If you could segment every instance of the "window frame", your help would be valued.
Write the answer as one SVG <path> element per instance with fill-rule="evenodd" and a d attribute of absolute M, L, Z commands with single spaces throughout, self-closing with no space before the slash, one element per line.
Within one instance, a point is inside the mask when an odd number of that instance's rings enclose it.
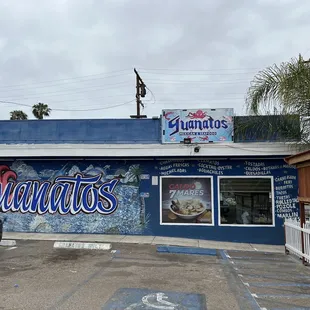
<path fill-rule="evenodd" d="M 200 226 L 210 226 L 214 227 L 215 225 L 215 209 L 214 204 L 215 206 L 214 199 L 215 198 L 214 191 L 214 183 L 213 176 L 211 175 L 179 175 L 181 176 L 175 175 L 169 175 L 167 176 L 160 176 L 159 181 L 159 194 L 160 202 L 160 225 L 167 226 L 193 226 L 191 227 Z M 212 223 L 167 223 L 162 221 L 162 180 L 166 178 L 205 178 L 210 179 L 210 183 L 211 189 L 210 193 L 211 199 L 212 221 Z"/>
<path fill-rule="evenodd" d="M 217 179 L 217 187 L 218 193 L 217 197 L 218 205 L 218 226 L 227 227 L 275 227 L 275 203 L 274 182 L 274 176 L 245 176 L 243 175 L 237 176 L 233 175 L 235 176 L 218 176 Z M 257 178 L 265 179 L 269 179 L 271 183 L 271 192 L 272 214 L 272 224 L 265 225 L 261 224 L 227 224 L 221 223 L 221 210 L 220 197 L 221 193 L 220 182 L 221 179 L 259 179 Z"/>

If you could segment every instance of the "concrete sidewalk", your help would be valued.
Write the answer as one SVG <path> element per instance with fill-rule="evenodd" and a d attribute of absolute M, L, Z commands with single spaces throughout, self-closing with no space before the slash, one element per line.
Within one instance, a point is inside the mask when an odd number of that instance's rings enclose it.
<path fill-rule="evenodd" d="M 256 251 L 280 253 L 284 253 L 284 246 L 280 246 L 259 244 L 242 243 L 224 242 L 194 239 L 181 238 L 161 237 L 134 235 L 114 235 L 92 234 L 56 234 L 34 233 L 3 232 L 3 240 L 20 240 L 63 241 L 86 242 L 106 242 L 113 243 L 136 244 L 165 245 L 185 246 L 194 247 L 214 249 L 229 250 Z"/>

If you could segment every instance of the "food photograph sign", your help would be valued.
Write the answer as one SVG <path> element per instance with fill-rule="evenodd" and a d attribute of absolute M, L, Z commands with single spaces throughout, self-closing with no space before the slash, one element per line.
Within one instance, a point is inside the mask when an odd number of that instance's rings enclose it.
<path fill-rule="evenodd" d="M 182 109 L 166 110 L 162 110 L 162 143 L 178 143 L 183 142 L 185 138 L 190 139 L 192 143 L 226 142 L 233 142 L 233 108 L 225 108 L 223 109 L 202 109 L 180 110 Z"/>
<path fill-rule="evenodd" d="M 191 176 L 187 177 L 173 176 L 161 177 L 161 209 L 160 216 L 162 225 L 213 225 L 214 222 L 212 188 L 212 177 L 199 177 Z"/>

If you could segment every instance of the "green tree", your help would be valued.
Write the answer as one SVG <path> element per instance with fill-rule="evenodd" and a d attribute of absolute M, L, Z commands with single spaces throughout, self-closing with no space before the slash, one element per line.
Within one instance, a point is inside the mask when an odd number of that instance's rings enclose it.
<path fill-rule="evenodd" d="M 129 167 L 128 175 L 130 180 L 136 184 L 139 184 L 141 175 L 143 171 L 142 170 L 140 166 L 141 165 L 133 165 Z"/>
<path fill-rule="evenodd" d="M 310 71 L 310 63 L 305 61 L 301 55 L 297 58 L 292 58 L 289 62 L 284 62 L 279 65 L 275 64 L 257 73 L 252 81 L 247 93 L 246 102 L 246 107 L 249 114 L 259 115 L 263 114 L 268 115 L 273 114 L 282 115 L 288 118 L 292 115 L 299 115 L 301 118 L 301 142 L 299 146 L 302 144 L 302 148 L 308 148 L 310 144 Z M 274 130 L 271 125 L 272 130 Z"/>
<path fill-rule="evenodd" d="M 48 105 L 43 103 L 39 103 L 34 105 L 33 104 L 32 111 L 33 115 L 38 119 L 42 120 L 45 116 L 46 117 L 50 116 L 51 110 L 48 106 Z"/>
<path fill-rule="evenodd" d="M 28 119 L 28 115 L 24 112 L 21 110 L 15 110 L 10 112 L 10 120 L 26 120 Z"/>

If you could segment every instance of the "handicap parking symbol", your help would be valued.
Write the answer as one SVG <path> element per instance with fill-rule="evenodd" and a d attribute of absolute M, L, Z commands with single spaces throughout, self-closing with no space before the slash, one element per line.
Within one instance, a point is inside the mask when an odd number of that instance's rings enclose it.
<path fill-rule="evenodd" d="M 138 309 L 151 310 L 206 310 L 206 305 L 205 296 L 201 294 L 192 294 L 176 292 L 166 291 L 156 291 L 145 289 L 125 288 L 117 291 L 115 293 L 112 297 L 104 306 L 101 310 L 140 310 Z"/>
<path fill-rule="evenodd" d="M 171 310 L 175 310 L 177 309 L 179 305 L 168 301 L 169 297 L 167 296 L 163 293 L 159 292 L 160 293 L 149 294 L 145 296 L 142 297 L 141 303 L 137 303 L 129 306 L 125 310 L 141 309 L 142 306 L 146 306 L 146 308 L 155 309 Z"/>

